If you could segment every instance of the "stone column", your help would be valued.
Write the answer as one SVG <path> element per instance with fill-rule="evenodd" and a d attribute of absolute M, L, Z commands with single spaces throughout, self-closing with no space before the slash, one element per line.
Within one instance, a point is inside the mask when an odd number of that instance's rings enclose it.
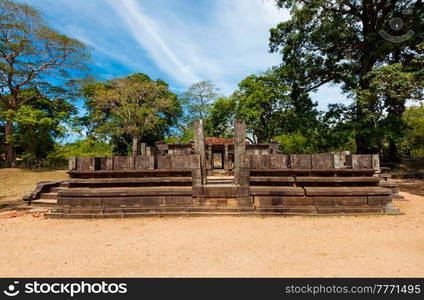
<path fill-rule="evenodd" d="M 252 206 L 253 204 L 252 200 L 250 196 L 250 165 L 249 158 L 246 154 L 246 126 L 244 122 L 237 120 L 235 124 L 234 145 L 234 181 L 236 185 L 238 205 L 241 206 Z"/>
<path fill-rule="evenodd" d="M 228 154 L 229 149 L 227 148 L 229 148 L 228 144 L 225 144 L 224 147 L 224 171 L 229 171 L 229 152 Z"/>
<path fill-rule="evenodd" d="M 141 143 L 140 152 L 140 154 L 144 156 L 145 154 L 146 156 L 146 143 Z"/>
<path fill-rule="evenodd" d="M 77 169 L 77 157 L 69 157 L 69 166 L 68 170 L 71 171 L 76 171 Z"/>
<path fill-rule="evenodd" d="M 244 158 L 244 155 L 246 151 L 246 126 L 244 122 L 245 121 L 236 120 L 235 124 L 234 141 L 234 167 L 235 181 L 237 185 L 240 173 L 242 155 Z"/>
<path fill-rule="evenodd" d="M 208 156 L 207 169 L 211 170 L 212 172 L 213 166 L 213 160 L 212 145 L 210 144 L 208 144 Z"/>
<path fill-rule="evenodd" d="M 198 119 L 194 121 L 194 147 L 195 153 L 200 155 L 200 165 L 201 173 L 200 175 L 202 184 L 206 184 L 207 173 L 206 169 L 205 152 L 204 131 L 203 119 Z"/>
<path fill-rule="evenodd" d="M 269 144 L 269 151 L 270 153 L 268 154 L 279 154 L 279 143 L 275 141 L 271 141 Z"/>
<path fill-rule="evenodd" d="M 137 137 L 133 137 L 132 142 L 132 155 L 135 156 L 139 155 L 139 139 Z"/>

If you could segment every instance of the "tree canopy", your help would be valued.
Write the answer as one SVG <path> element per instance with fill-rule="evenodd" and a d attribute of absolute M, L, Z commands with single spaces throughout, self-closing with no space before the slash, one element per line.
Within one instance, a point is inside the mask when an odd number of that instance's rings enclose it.
<path fill-rule="evenodd" d="M 50 78 L 54 77 L 57 82 L 61 78 L 69 77 L 71 71 L 85 69 L 88 57 L 87 46 L 76 40 L 63 35 L 49 27 L 37 10 L 26 4 L 14 2 L 7 0 L 0 0 L 0 102 L 6 111 L 2 116 L 7 116 L 5 120 L 6 160 L 6 165 L 13 166 L 15 161 L 15 150 L 13 134 L 16 113 L 25 105 L 31 104 L 37 97 L 30 93 L 22 92 L 26 89 L 35 88 L 46 94 L 52 91 L 63 90 L 63 85 L 59 88 L 52 86 Z"/>
<path fill-rule="evenodd" d="M 0 0 L 0 157 L 7 167 L 14 166 L 16 153 L 27 166 L 53 166 L 64 162 L 68 156 L 111 155 L 138 154 L 138 146 L 141 142 L 152 145 L 159 140 L 185 144 L 193 139 L 192 121 L 199 118 L 205 119 L 206 136 L 232 137 L 234 120 L 239 119 L 246 121 L 250 142 L 261 143 L 278 140 L 284 153 L 310 153 L 347 150 L 358 153 L 378 153 L 392 161 L 398 161 L 404 155 L 424 155 L 423 125 L 424 77 L 424 7 L 421 0 L 275 0 L 276 7 L 289 9 L 291 18 L 270 29 L 269 50 L 281 56 L 280 64 L 241 79 L 234 91 L 222 96 L 213 81 L 194 82 L 186 91 L 178 94 L 171 91 L 167 83 L 160 79 L 153 79 L 141 72 L 104 80 L 99 74 L 89 73 L 90 48 L 82 42 L 62 34 L 48 25 L 38 10 L 26 4 L 9 0 Z M 326 108 L 318 108 L 311 95 L 325 84 L 336 84 L 352 103 L 332 103 Z"/>
<path fill-rule="evenodd" d="M 168 86 L 163 80 L 152 80 L 147 75 L 140 73 L 135 73 L 126 77 L 109 80 L 105 82 L 97 82 L 84 86 L 84 92 L 87 100 L 87 104 L 90 108 L 90 115 L 87 119 L 94 129 L 94 133 L 99 134 L 107 139 L 119 139 L 126 145 L 135 147 L 141 138 L 144 142 L 154 142 L 150 138 L 161 139 L 177 121 L 181 113 L 181 108 L 176 95 L 168 90 Z"/>
<path fill-rule="evenodd" d="M 369 117 L 368 112 L 376 112 L 377 96 L 371 93 L 365 95 L 363 91 L 370 88 L 368 74 L 376 67 L 383 64 L 402 63 L 412 68 L 411 62 L 414 58 L 419 44 L 423 39 L 423 7 L 421 1 L 405 1 L 359 0 L 354 1 L 338 0 L 320 0 L 316 1 L 302 0 L 278 0 L 276 5 L 290 9 L 292 18 L 271 29 L 270 48 L 272 52 L 280 52 L 282 56 L 282 66 L 298 84 L 304 92 L 310 92 L 328 82 L 340 83 L 345 92 L 356 99 L 355 104 L 351 109 L 355 111 L 355 139 L 358 153 L 374 153 L 380 150 L 379 129 L 375 119 Z"/>

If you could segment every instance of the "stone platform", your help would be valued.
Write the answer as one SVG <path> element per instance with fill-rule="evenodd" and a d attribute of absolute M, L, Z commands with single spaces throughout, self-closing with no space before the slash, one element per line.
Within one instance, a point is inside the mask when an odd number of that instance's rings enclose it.
<path fill-rule="evenodd" d="M 317 215 L 340 214 L 399 214 L 400 212 L 392 203 L 392 198 L 396 191 L 394 185 L 388 182 L 381 174 L 378 155 L 358 155 L 345 152 L 313 154 L 296 154 L 284 155 L 276 153 L 259 153 L 246 151 L 245 127 L 242 122 L 236 123 L 234 146 L 234 176 L 208 176 L 201 123 L 196 125 L 197 136 L 192 154 L 164 154 L 156 153 L 145 155 L 106 157 L 74 157 L 69 160 L 69 174 L 71 178 L 64 182 L 44 182 L 39 184 L 34 192 L 25 199 L 30 202 L 39 199 L 57 200 L 57 204 L 53 206 L 47 216 L 54 218 L 95 218 L 118 217 L 160 216 L 248 215 Z"/>

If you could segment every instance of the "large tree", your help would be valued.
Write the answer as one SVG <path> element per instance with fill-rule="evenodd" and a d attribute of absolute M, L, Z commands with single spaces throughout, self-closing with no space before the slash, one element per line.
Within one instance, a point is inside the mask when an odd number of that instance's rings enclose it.
<path fill-rule="evenodd" d="M 236 102 L 234 97 L 220 97 L 212 104 L 209 111 L 209 115 L 206 119 L 205 124 L 205 131 L 208 136 L 224 137 L 228 138 L 233 136 L 233 130 L 235 118 L 236 110 Z"/>
<path fill-rule="evenodd" d="M 97 82 L 85 86 L 84 91 L 87 101 L 86 103 L 89 108 L 89 115 L 85 122 L 92 128 L 92 133 L 96 134 L 100 134 L 107 138 L 120 142 L 127 146 L 127 151 L 131 144 L 133 154 L 136 154 L 140 139 L 146 142 L 147 137 L 163 138 L 170 128 L 176 124 L 177 120 L 181 113 L 181 108 L 177 97 L 174 93 L 170 92 L 167 84 L 161 80 L 152 80 L 146 74 L 136 73 L 126 77 L 113 79 L 106 82 Z"/>
<path fill-rule="evenodd" d="M 14 138 L 17 152 L 23 160 L 25 166 L 30 167 L 39 166 L 45 166 L 49 163 L 47 158 L 54 152 L 57 144 L 57 140 L 64 137 L 66 131 L 64 127 L 67 122 L 76 112 L 75 106 L 63 98 L 59 97 L 53 98 L 49 98 L 41 94 L 35 89 L 23 91 L 26 93 L 32 93 L 34 98 L 30 103 L 21 107 L 16 113 L 14 119 L 16 128 Z"/>
<path fill-rule="evenodd" d="M 269 141 L 278 135 L 295 131 L 312 125 L 311 123 L 315 118 L 316 112 L 312 103 L 308 97 L 302 105 L 291 97 L 293 92 L 279 69 L 272 69 L 258 75 L 250 75 L 240 82 L 237 89 L 232 96 L 235 102 L 235 114 L 236 118 L 246 121 L 247 128 L 252 137 L 252 141 L 261 143 Z"/>
<path fill-rule="evenodd" d="M 201 119 L 205 119 L 209 114 L 210 109 L 213 102 L 217 99 L 219 95 L 216 86 L 212 82 L 208 81 L 202 81 L 192 85 L 189 89 L 182 94 L 181 101 L 185 107 L 187 115 L 189 121 L 200 118 Z"/>
<path fill-rule="evenodd" d="M 212 105 L 216 101 L 219 96 L 219 89 L 210 81 L 202 81 L 192 85 L 184 92 L 180 96 L 181 104 L 183 109 L 183 113 L 179 121 L 178 129 L 179 133 L 176 139 L 178 141 L 184 141 L 191 140 L 193 135 L 193 121 L 197 119 L 205 119 L 209 118 Z"/>
<path fill-rule="evenodd" d="M 273 52 L 281 51 L 283 66 L 298 83 L 298 88 L 305 92 L 313 91 L 322 85 L 329 82 L 342 84 L 343 91 L 355 97 L 355 137 L 358 153 L 374 153 L 379 151 L 379 133 L 375 119 L 369 117 L 369 112 L 375 112 L 378 104 L 378 96 L 369 92 L 365 98 L 363 93 L 357 98 L 358 92 L 370 89 L 370 80 L 367 76 L 378 65 L 401 62 L 407 65 L 414 59 L 419 44 L 423 38 L 423 6 L 421 0 L 353 0 L 277 0 L 277 6 L 291 9 L 292 18 L 288 21 L 280 23 L 276 28 L 271 29 L 270 47 Z"/>
<path fill-rule="evenodd" d="M 5 134 L 6 166 L 13 167 L 15 163 L 15 148 L 13 136 L 14 126 L 14 117 L 19 109 L 37 99 L 30 93 L 23 93 L 22 91 L 29 88 L 36 87 L 43 92 L 53 87 L 48 82 L 58 82 L 63 78 L 68 77 L 71 71 L 85 69 L 85 62 L 88 57 L 87 48 L 84 44 L 74 39 L 65 36 L 50 28 L 42 18 L 37 10 L 28 5 L 7 0 L 0 0 L 0 101 L 6 111 Z"/>
<path fill-rule="evenodd" d="M 400 158 L 400 153 L 398 145 L 401 144 L 405 133 L 406 125 L 402 116 L 405 111 L 405 105 L 407 100 L 416 100 L 420 101 L 423 100 L 424 86 L 424 78 L 423 74 L 424 64 L 421 64 L 421 70 L 417 72 L 407 70 L 410 68 L 400 63 L 395 63 L 374 68 L 368 75 L 369 81 L 369 88 L 364 90 L 359 90 L 357 94 L 357 100 L 360 104 L 363 101 L 367 101 L 372 94 L 376 99 L 376 104 L 373 111 L 367 111 L 366 117 L 372 119 L 380 133 L 381 140 L 385 143 L 385 147 L 380 146 L 384 151 L 385 156 L 392 161 L 398 161 Z"/>
<path fill-rule="evenodd" d="M 260 143 L 268 141 L 275 137 L 288 119 L 290 105 L 289 90 L 287 86 L 281 81 L 276 78 L 272 72 L 268 72 L 260 75 L 251 75 L 247 77 L 239 83 L 239 88 L 234 92 L 233 96 L 236 101 L 236 118 L 246 121 L 247 128 L 253 138 L 252 142 Z"/>

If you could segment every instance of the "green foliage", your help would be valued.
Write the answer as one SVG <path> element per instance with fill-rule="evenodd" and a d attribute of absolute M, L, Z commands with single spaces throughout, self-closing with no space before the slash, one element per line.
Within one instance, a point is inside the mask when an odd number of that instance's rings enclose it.
<path fill-rule="evenodd" d="M 94 140 L 90 138 L 87 138 L 63 145 L 58 147 L 56 153 L 64 159 L 68 159 L 70 157 L 83 157 L 88 156 L 86 157 L 92 156 L 99 157 L 112 156 L 112 149 L 110 145 L 106 143 L 99 141 Z"/>
<path fill-rule="evenodd" d="M 382 148 L 381 127 L 378 120 L 382 118 L 385 112 L 380 106 L 377 93 L 382 91 L 373 91 L 368 74 L 379 66 L 399 63 L 403 63 L 404 69 L 410 72 L 422 70 L 415 61 L 414 54 L 419 52 L 423 37 L 424 15 L 421 1 L 380 1 L 374 0 L 368 1 L 322 0 L 315 1 L 293 0 L 278 0 L 276 5 L 291 9 L 292 18 L 271 29 L 270 46 L 272 52 L 280 52 L 282 56 L 282 68 L 289 77 L 291 82 L 290 86 L 304 93 L 313 91 L 327 82 L 341 83 L 344 91 L 351 96 L 357 96 L 355 104 L 352 108 L 356 114 L 352 119 L 355 125 L 355 139 L 358 153 L 376 153 Z M 401 31 L 390 30 L 389 22 L 395 17 L 403 18 L 404 26 Z M 402 41 L 400 35 L 407 34 L 409 29 L 415 33 Z M 395 41 L 387 37 L 387 33 L 399 39 Z M 402 14 L 405 9 L 409 9 L 411 14 Z M 390 86 L 381 85 L 382 89 Z"/>
<path fill-rule="evenodd" d="M 408 107 L 403 116 L 403 119 L 406 124 L 406 133 L 403 145 L 405 149 L 405 151 L 409 152 L 412 156 L 419 156 L 424 157 L 424 106 Z"/>
<path fill-rule="evenodd" d="M 376 142 L 379 149 L 383 148 L 385 156 L 392 161 L 398 161 L 401 153 L 399 147 L 405 134 L 406 125 L 402 117 L 405 110 L 405 104 L 407 100 L 418 100 L 423 99 L 424 83 L 422 73 L 422 69 L 424 66 L 423 54 L 418 51 L 414 59 L 416 64 L 412 70 L 408 64 L 400 63 L 379 66 L 375 68 L 365 76 L 369 83 L 369 88 L 356 91 L 357 103 L 363 107 L 363 119 L 357 123 L 374 124 L 373 131 L 379 136 L 368 143 Z M 368 104 L 370 98 L 374 99 L 372 107 Z M 421 69 L 415 70 L 420 60 Z"/>
<path fill-rule="evenodd" d="M 5 121 L 5 134 L 6 166 L 13 166 L 15 159 L 15 149 L 13 133 L 17 120 L 26 126 L 40 126 L 40 128 L 49 127 L 49 120 L 42 116 L 39 112 L 29 111 L 29 107 L 33 107 L 32 102 L 38 100 L 38 92 L 55 99 L 59 94 L 63 98 L 72 96 L 65 89 L 64 79 L 68 79 L 71 71 L 76 72 L 87 70 L 85 63 L 89 57 L 87 46 L 77 40 L 67 37 L 52 29 L 48 25 L 42 18 L 40 13 L 29 5 L 8 0 L 0 0 L 0 107 L 3 121 Z M 39 155 L 35 155 L 33 149 L 27 151 L 26 155 L 32 159 L 36 159 Z M 61 87 L 52 86 L 53 77 L 55 82 L 59 83 Z M 21 144 L 29 144 L 21 141 Z M 19 120 L 13 118 L 18 116 Z M 35 130 L 33 134 L 38 134 Z"/>
<path fill-rule="evenodd" d="M 228 138 L 233 136 L 233 130 L 235 119 L 235 115 L 236 103 L 233 97 L 224 98 L 226 97 L 221 97 L 216 100 L 212 105 L 209 111 L 209 117 L 205 121 L 205 129 L 206 135 L 211 136 Z"/>
<path fill-rule="evenodd" d="M 352 112 L 349 107 L 339 104 L 333 104 L 328 106 L 328 110 L 325 112 L 321 112 L 314 127 L 309 130 L 309 137 L 314 146 L 314 151 L 317 152 L 343 151 L 347 150 L 353 152 L 356 150 L 354 136 L 355 136 L 354 125 L 352 121 Z"/>
<path fill-rule="evenodd" d="M 186 130 L 188 131 L 184 131 L 182 135 L 176 136 L 169 136 L 164 139 L 164 142 L 168 143 L 177 144 L 185 144 L 190 142 L 194 140 L 194 131 L 192 130 Z"/>
<path fill-rule="evenodd" d="M 289 116 L 290 100 L 288 96 L 288 87 L 282 82 L 275 78 L 272 73 L 265 73 L 260 75 L 251 75 L 247 77 L 239 83 L 239 89 L 234 92 L 233 96 L 236 102 L 236 118 L 246 121 L 249 133 L 253 135 L 254 141 L 260 143 L 268 141 L 277 135 L 278 129 L 288 121 Z"/>
<path fill-rule="evenodd" d="M 206 121 L 210 116 L 211 109 L 218 97 L 219 97 L 218 90 L 214 84 L 210 81 L 202 81 L 194 84 L 179 97 L 182 108 L 182 114 L 179 120 L 177 129 L 179 133 L 176 140 L 186 141 L 193 136 L 192 128 L 193 126 L 193 121 L 197 119 L 203 119 Z M 210 128 L 211 129 L 205 121 L 205 129 L 207 133 Z"/>
<path fill-rule="evenodd" d="M 280 142 L 280 149 L 283 154 L 294 154 L 296 153 L 303 154 L 314 153 L 313 148 L 310 147 L 312 146 L 307 137 L 305 137 L 302 133 L 298 132 L 293 132 L 295 133 L 290 133 L 283 135 L 278 136 L 273 139 L 276 140 Z"/>
<path fill-rule="evenodd" d="M 36 164 L 32 163 L 30 156 L 25 154 L 22 157 L 24 158 L 22 166 L 29 167 L 58 168 L 67 168 L 69 157 L 76 157 L 74 156 L 83 157 L 103 157 L 112 155 L 112 148 L 106 143 L 98 141 L 89 138 L 87 139 L 79 140 L 74 142 L 62 145 L 50 140 L 49 149 L 43 153 L 43 159 L 38 159 Z"/>
<path fill-rule="evenodd" d="M 23 165 L 28 167 L 41 166 L 45 166 L 47 157 L 54 151 L 56 140 L 63 137 L 65 131 L 64 124 L 76 111 L 75 107 L 66 100 L 61 98 L 51 99 L 43 95 L 36 89 L 22 90 L 23 95 L 30 94 L 34 99 L 26 105 L 21 106 L 18 110 L 4 110 L 0 111 L 0 119 L 7 120 L 13 120 L 14 124 L 14 135 L 7 138 L 14 143 L 18 154 L 23 161 Z"/>
<path fill-rule="evenodd" d="M 273 69 L 259 75 L 251 75 L 247 77 L 239 83 L 239 89 L 234 92 L 233 97 L 235 104 L 235 117 L 242 120 L 246 121 L 248 132 L 253 136 L 253 140 L 260 143 L 270 141 L 276 136 L 295 132 L 310 127 L 315 121 L 316 112 L 312 103 L 309 98 L 302 95 L 294 96 L 293 91 L 280 69 Z"/>

